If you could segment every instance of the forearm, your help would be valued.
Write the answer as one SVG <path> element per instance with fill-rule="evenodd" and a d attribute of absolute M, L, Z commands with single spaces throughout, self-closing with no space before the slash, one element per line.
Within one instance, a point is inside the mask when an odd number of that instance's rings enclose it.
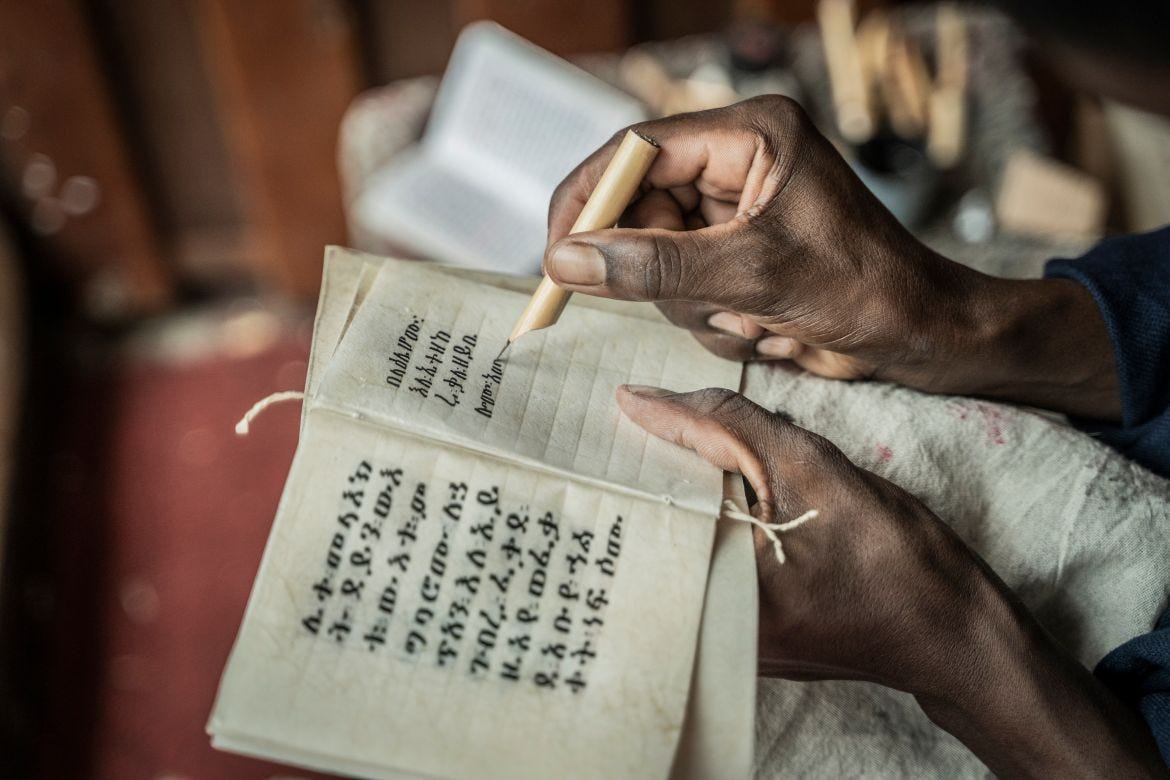
<path fill-rule="evenodd" d="M 1011 598 L 998 595 L 979 615 L 968 653 L 932 691 L 916 695 L 929 718 L 962 741 L 998 775 L 1016 777 L 1170 777 L 1144 720 L 1126 707 L 1066 652 Z"/>
<path fill-rule="evenodd" d="M 937 392 L 975 395 L 1029 404 L 1080 417 L 1112 421 L 1120 419 L 1121 405 L 1113 348 L 1100 313 L 1089 292 L 1076 282 L 1062 279 L 1013 280 L 995 278 L 973 273 L 965 276 L 957 291 L 941 300 L 934 318 L 939 324 L 925 337 L 935 343 L 934 372 L 923 374 L 919 383 L 911 375 L 906 383 Z"/>

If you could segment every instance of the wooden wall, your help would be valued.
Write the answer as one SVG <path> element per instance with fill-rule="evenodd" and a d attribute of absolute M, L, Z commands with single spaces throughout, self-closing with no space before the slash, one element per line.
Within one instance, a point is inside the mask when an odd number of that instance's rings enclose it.
<path fill-rule="evenodd" d="M 75 291 L 79 308 L 97 319 L 120 319 L 156 310 L 197 292 L 246 288 L 310 298 L 318 285 L 322 245 L 346 242 L 336 166 L 336 136 L 340 118 L 353 97 L 365 88 L 397 78 L 441 71 L 460 28 L 470 20 L 492 18 L 558 54 L 621 49 L 633 43 L 719 29 L 736 13 L 764 11 L 789 20 L 811 16 L 812 0 L 439 0 L 25 0 L 0 3 L 0 200 L 32 226 L 53 262 L 54 274 Z"/>

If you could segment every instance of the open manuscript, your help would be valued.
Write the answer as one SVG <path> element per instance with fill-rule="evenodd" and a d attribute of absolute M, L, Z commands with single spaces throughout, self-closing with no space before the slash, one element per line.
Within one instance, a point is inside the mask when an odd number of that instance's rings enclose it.
<path fill-rule="evenodd" d="M 217 747 L 343 774 L 380 778 L 587 778 L 745 777 L 750 774 L 755 686 L 756 591 L 749 529 L 715 522 L 725 490 L 723 475 L 688 451 L 649 436 L 621 415 L 613 396 L 621 383 L 651 384 L 679 390 L 738 385 L 740 367 L 707 354 L 689 335 L 658 319 L 652 307 L 575 298 L 556 327 L 528 335 L 501 361 L 495 358 L 528 294 L 512 289 L 527 283 L 330 249 L 315 332 L 298 447 L 237 641 L 225 671 L 209 728 Z"/>

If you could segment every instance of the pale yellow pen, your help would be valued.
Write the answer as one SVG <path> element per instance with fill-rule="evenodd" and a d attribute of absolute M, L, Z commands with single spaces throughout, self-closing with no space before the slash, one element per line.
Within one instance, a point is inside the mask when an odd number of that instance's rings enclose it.
<path fill-rule="evenodd" d="M 629 129 L 570 230 L 571 234 L 613 227 L 636 194 L 643 179 L 660 150 L 657 143 L 633 130 Z M 557 322 L 571 294 L 557 285 L 546 274 L 517 322 L 507 342 L 497 359 L 520 337 L 528 332 L 549 327 Z"/>

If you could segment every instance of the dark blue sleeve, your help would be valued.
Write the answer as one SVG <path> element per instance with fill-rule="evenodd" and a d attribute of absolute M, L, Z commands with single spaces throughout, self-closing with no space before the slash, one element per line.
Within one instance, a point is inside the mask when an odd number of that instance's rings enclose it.
<path fill-rule="evenodd" d="M 1151 729 L 1165 762 L 1170 766 L 1170 608 L 1163 615 L 1152 632 L 1129 641 L 1103 658 L 1095 670 L 1096 676 L 1128 705 L 1141 713 Z"/>
<path fill-rule="evenodd" d="M 1153 232 L 1112 238 L 1102 242 L 1081 258 L 1073 260 L 1057 259 L 1046 264 L 1045 276 L 1071 279 L 1087 287 L 1102 313 L 1114 350 L 1122 402 L 1122 420 L 1120 425 L 1080 422 L 1080 426 L 1100 435 L 1103 440 L 1156 473 L 1170 478 L 1170 230 L 1169 226 Z"/>
<path fill-rule="evenodd" d="M 1078 423 L 1101 435 L 1102 439 L 1159 475 L 1170 477 L 1170 226 L 1150 233 L 1107 239 L 1078 260 L 1053 260 L 1046 266 L 1046 276 L 1072 279 L 1088 289 L 1100 310 L 1113 345 L 1122 401 L 1122 424 Z M 1151 633 L 1133 639 L 1107 655 L 1097 666 L 1095 674 L 1126 703 L 1141 713 L 1149 725 L 1165 761 L 1170 765 L 1170 609 L 1166 610 Z"/>

